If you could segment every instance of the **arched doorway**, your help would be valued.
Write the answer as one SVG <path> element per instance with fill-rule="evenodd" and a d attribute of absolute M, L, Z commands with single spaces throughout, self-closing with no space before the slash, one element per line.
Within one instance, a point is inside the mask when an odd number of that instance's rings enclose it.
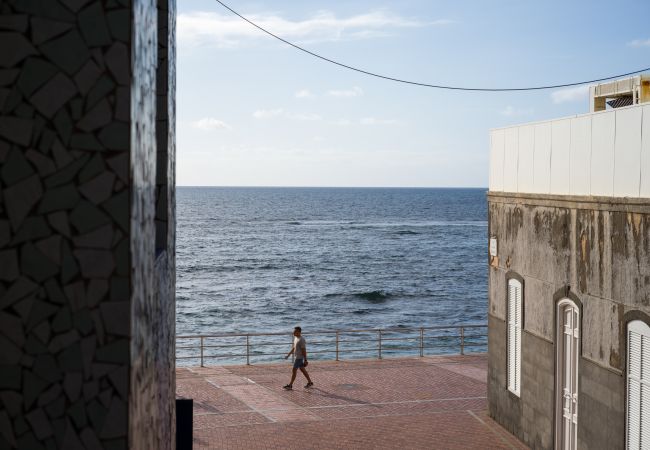
<path fill-rule="evenodd" d="M 577 448 L 578 404 L 578 376 L 580 349 L 580 311 L 577 305 L 570 298 L 563 298 L 558 302 L 556 310 L 556 415 L 556 449 L 572 450 Z"/>

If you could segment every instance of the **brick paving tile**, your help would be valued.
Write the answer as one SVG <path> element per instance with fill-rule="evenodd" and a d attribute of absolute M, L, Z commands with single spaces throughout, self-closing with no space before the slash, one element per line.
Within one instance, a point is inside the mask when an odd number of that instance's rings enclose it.
<path fill-rule="evenodd" d="M 510 433 L 489 417 L 487 412 L 485 409 L 484 411 L 476 412 L 477 417 L 485 422 L 488 427 L 495 433 L 503 437 L 505 441 L 509 443 L 513 448 L 527 448 L 518 438 Z"/>
<path fill-rule="evenodd" d="M 251 383 L 248 379 L 237 375 L 229 374 L 222 375 L 214 375 L 206 376 L 205 379 L 210 383 L 218 387 L 226 386 L 241 385 Z"/>
<path fill-rule="evenodd" d="M 193 419 L 193 425 L 196 430 L 208 429 L 216 427 L 222 427 L 247 425 L 267 423 L 272 422 L 272 421 L 260 413 L 254 412 L 234 412 L 236 413 L 214 414 L 203 414 L 195 415 Z"/>
<path fill-rule="evenodd" d="M 195 438 L 196 449 L 369 449 L 509 449 L 526 447 L 508 440 L 467 412 L 456 412 L 418 416 L 383 417 L 337 420 L 324 422 L 310 422 L 273 424 L 261 424 L 244 427 L 224 427 L 205 430 Z"/>
<path fill-rule="evenodd" d="M 224 390 L 234 397 L 248 405 L 254 410 L 260 412 L 270 419 L 275 422 L 295 421 L 316 420 L 318 417 L 288 400 L 276 393 L 262 386 L 255 384 L 250 384 L 242 386 L 224 386 Z"/>
<path fill-rule="evenodd" d="M 178 378 L 195 377 L 195 374 L 187 368 L 183 367 L 177 367 L 176 372 L 176 377 Z"/>
<path fill-rule="evenodd" d="M 368 417 L 430 414 L 430 413 L 450 411 L 465 411 L 470 410 L 479 411 L 487 408 L 487 400 L 484 398 L 467 400 L 431 401 L 412 403 L 382 404 L 341 406 L 317 408 L 309 408 L 310 412 L 324 419 L 332 419 L 350 417 Z"/>
<path fill-rule="evenodd" d="M 194 401 L 195 414 L 200 413 L 213 413 L 235 411 L 242 411 L 251 410 L 250 406 L 232 396 L 203 379 L 199 383 L 195 380 L 189 381 L 177 379 L 177 397 L 192 398 Z"/>
<path fill-rule="evenodd" d="M 468 377 L 469 377 L 481 382 L 486 382 L 487 378 L 487 371 L 485 367 L 478 367 L 474 365 L 452 364 L 440 364 L 436 366 Z"/>
<path fill-rule="evenodd" d="M 430 356 L 419 358 L 343 361 L 315 361 L 310 363 L 310 373 L 315 383 L 314 389 L 303 389 L 304 379 L 300 373 L 291 392 L 281 388 L 289 379 L 291 367 L 287 364 L 182 368 L 177 369 L 177 392 L 179 396 L 194 398 L 194 442 L 197 449 L 259 450 L 347 449 L 526 449 L 524 445 L 490 418 L 487 413 L 486 385 L 487 356 L 479 355 Z"/>
<path fill-rule="evenodd" d="M 472 355 L 446 355 L 424 356 L 423 360 L 429 363 L 440 363 L 447 364 L 452 363 L 471 364 L 479 362 L 487 364 L 487 354 L 476 354 Z"/>
<path fill-rule="evenodd" d="M 209 367 L 189 367 L 189 371 L 196 375 L 205 376 L 221 375 L 226 374 L 232 374 L 226 366 L 211 366 Z"/>

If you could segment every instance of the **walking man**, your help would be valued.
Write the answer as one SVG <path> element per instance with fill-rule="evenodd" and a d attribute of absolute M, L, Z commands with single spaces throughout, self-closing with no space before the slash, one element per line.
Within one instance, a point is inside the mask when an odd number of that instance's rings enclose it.
<path fill-rule="evenodd" d="M 309 389 L 313 384 L 308 373 L 305 368 L 306 368 L 308 364 L 305 338 L 301 336 L 301 327 L 298 326 L 294 328 L 293 336 L 294 334 L 294 342 L 291 350 L 285 357 L 287 360 L 293 353 L 295 357 L 292 373 L 292 377 L 290 383 L 282 387 L 286 390 L 291 390 L 297 374 L 297 370 L 300 369 L 303 374 L 306 378 L 308 382 L 304 387 Z"/>

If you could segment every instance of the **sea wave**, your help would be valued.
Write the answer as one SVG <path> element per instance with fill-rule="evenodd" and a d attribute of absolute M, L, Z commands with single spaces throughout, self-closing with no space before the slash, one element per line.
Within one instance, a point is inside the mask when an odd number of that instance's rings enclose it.
<path fill-rule="evenodd" d="M 376 291 L 371 291 L 353 294 L 355 297 L 363 299 L 373 303 L 378 303 L 383 302 L 390 298 L 391 294 L 382 290 L 374 290 Z"/>
<path fill-rule="evenodd" d="M 182 273 L 186 273 L 190 274 L 195 273 L 209 273 L 214 272 L 218 273 L 225 272 L 242 272 L 258 270 L 275 270 L 280 269 L 280 267 L 272 264 L 254 265 L 219 265 L 215 264 L 205 265 L 196 264 L 188 265 L 178 265 L 177 270 Z"/>
<path fill-rule="evenodd" d="M 487 221 L 479 220 L 420 220 L 406 221 L 402 220 L 377 222 L 373 221 L 362 221 L 349 219 L 337 220 L 325 220 L 303 219 L 297 220 L 277 219 L 273 220 L 262 221 L 271 224 L 281 222 L 287 225 L 298 225 L 314 227 L 329 227 L 340 226 L 343 228 L 373 228 L 396 227 L 437 227 L 441 226 L 456 227 L 487 227 Z M 232 225 L 237 225 L 237 222 L 233 222 Z M 250 226 L 250 221 L 245 223 Z"/>

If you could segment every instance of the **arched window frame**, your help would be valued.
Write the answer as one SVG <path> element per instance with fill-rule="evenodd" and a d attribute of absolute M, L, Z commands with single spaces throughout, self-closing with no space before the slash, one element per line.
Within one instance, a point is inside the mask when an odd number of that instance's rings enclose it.
<path fill-rule="evenodd" d="M 507 389 L 519 398 L 521 394 L 521 368 L 522 340 L 524 317 L 524 281 L 522 277 L 512 271 L 507 274 L 506 295 L 506 347 L 507 351 L 506 360 L 506 369 Z"/>
<path fill-rule="evenodd" d="M 625 398 L 625 449 L 639 449 L 650 442 L 650 317 L 639 311 L 631 311 L 625 314 L 625 379 L 626 383 Z M 635 359 L 633 352 L 638 354 Z M 647 410 L 642 408 L 647 404 Z"/>

